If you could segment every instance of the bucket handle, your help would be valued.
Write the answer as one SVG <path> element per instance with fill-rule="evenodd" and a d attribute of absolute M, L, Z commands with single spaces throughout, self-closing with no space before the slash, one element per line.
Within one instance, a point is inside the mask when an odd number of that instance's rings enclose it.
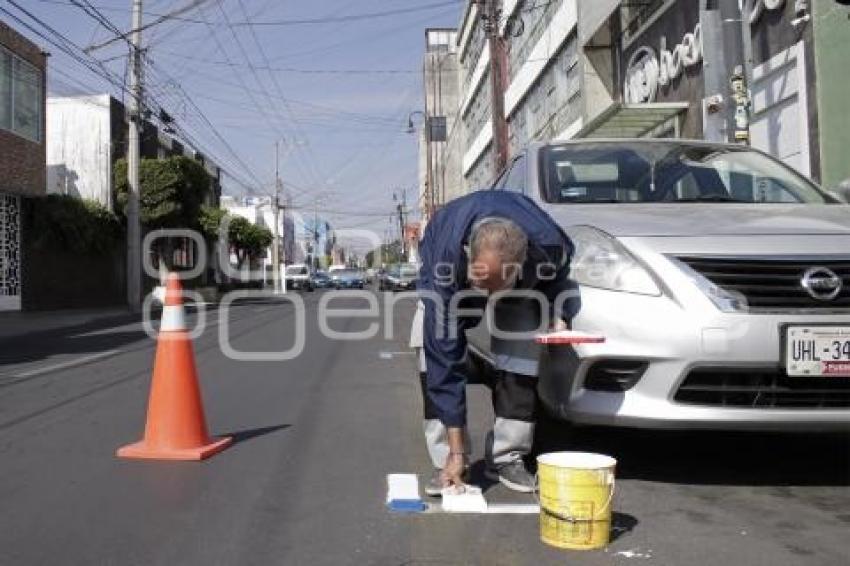
<path fill-rule="evenodd" d="M 564 515 L 546 507 L 542 503 L 539 496 L 539 473 L 535 473 L 535 482 L 536 488 L 533 492 L 533 496 L 540 508 L 543 512 L 560 520 L 572 523 L 594 521 L 598 520 L 599 513 L 604 512 L 611 506 L 616 489 L 616 478 L 612 476 L 610 483 L 611 489 L 608 498 L 605 503 L 597 513 L 590 519 L 580 519 Z"/>

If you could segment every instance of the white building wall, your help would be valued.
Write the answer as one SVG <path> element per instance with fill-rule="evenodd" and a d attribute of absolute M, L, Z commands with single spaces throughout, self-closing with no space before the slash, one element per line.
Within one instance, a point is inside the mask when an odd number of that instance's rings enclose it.
<path fill-rule="evenodd" d="M 111 161 L 110 95 L 80 97 L 48 98 L 46 119 L 47 179 L 47 193 L 52 194 L 63 194 L 96 201 L 108 208 L 112 208 L 111 179 L 112 172 Z"/>
<path fill-rule="evenodd" d="M 807 111 L 808 86 L 806 80 L 804 45 L 802 41 L 753 69 L 752 99 L 753 109 L 750 130 L 753 146 L 769 153 L 808 177 L 811 173 L 811 166 L 809 142 L 809 119 Z"/>

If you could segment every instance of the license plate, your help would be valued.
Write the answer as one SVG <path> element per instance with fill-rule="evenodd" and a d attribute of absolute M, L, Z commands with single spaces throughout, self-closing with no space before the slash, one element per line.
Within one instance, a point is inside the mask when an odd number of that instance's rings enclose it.
<path fill-rule="evenodd" d="M 786 339 L 786 368 L 788 376 L 850 377 L 850 327 L 818 326 L 792 326 L 787 328 Z"/>

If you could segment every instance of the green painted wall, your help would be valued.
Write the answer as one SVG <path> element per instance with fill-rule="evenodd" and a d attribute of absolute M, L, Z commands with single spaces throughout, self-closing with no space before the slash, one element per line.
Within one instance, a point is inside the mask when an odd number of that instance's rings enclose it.
<path fill-rule="evenodd" d="M 825 188 L 832 188 L 845 179 L 850 179 L 850 6 L 844 6 L 832 0 L 816 0 L 812 3 L 815 47 L 816 87 L 819 118 L 819 134 L 822 176 L 821 183 Z"/>

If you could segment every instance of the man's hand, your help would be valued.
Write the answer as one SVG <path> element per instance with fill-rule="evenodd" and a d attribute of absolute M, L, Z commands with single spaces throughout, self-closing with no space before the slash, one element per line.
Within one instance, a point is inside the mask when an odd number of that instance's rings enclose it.
<path fill-rule="evenodd" d="M 569 326 L 564 320 L 557 316 L 552 322 L 551 327 L 551 332 L 558 332 L 566 330 L 569 330 Z"/>
<path fill-rule="evenodd" d="M 462 477 L 465 470 L 465 455 L 452 453 L 447 457 L 446 464 L 441 473 L 441 478 L 443 487 L 463 486 L 464 482 Z"/>
<path fill-rule="evenodd" d="M 464 441 L 463 428 L 459 427 L 447 427 L 447 439 L 449 446 L 449 454 L 441 474 L 443 487 L 460 486 L 464 485 L 462 477 L 465 470 L 466 461 Z"/>

